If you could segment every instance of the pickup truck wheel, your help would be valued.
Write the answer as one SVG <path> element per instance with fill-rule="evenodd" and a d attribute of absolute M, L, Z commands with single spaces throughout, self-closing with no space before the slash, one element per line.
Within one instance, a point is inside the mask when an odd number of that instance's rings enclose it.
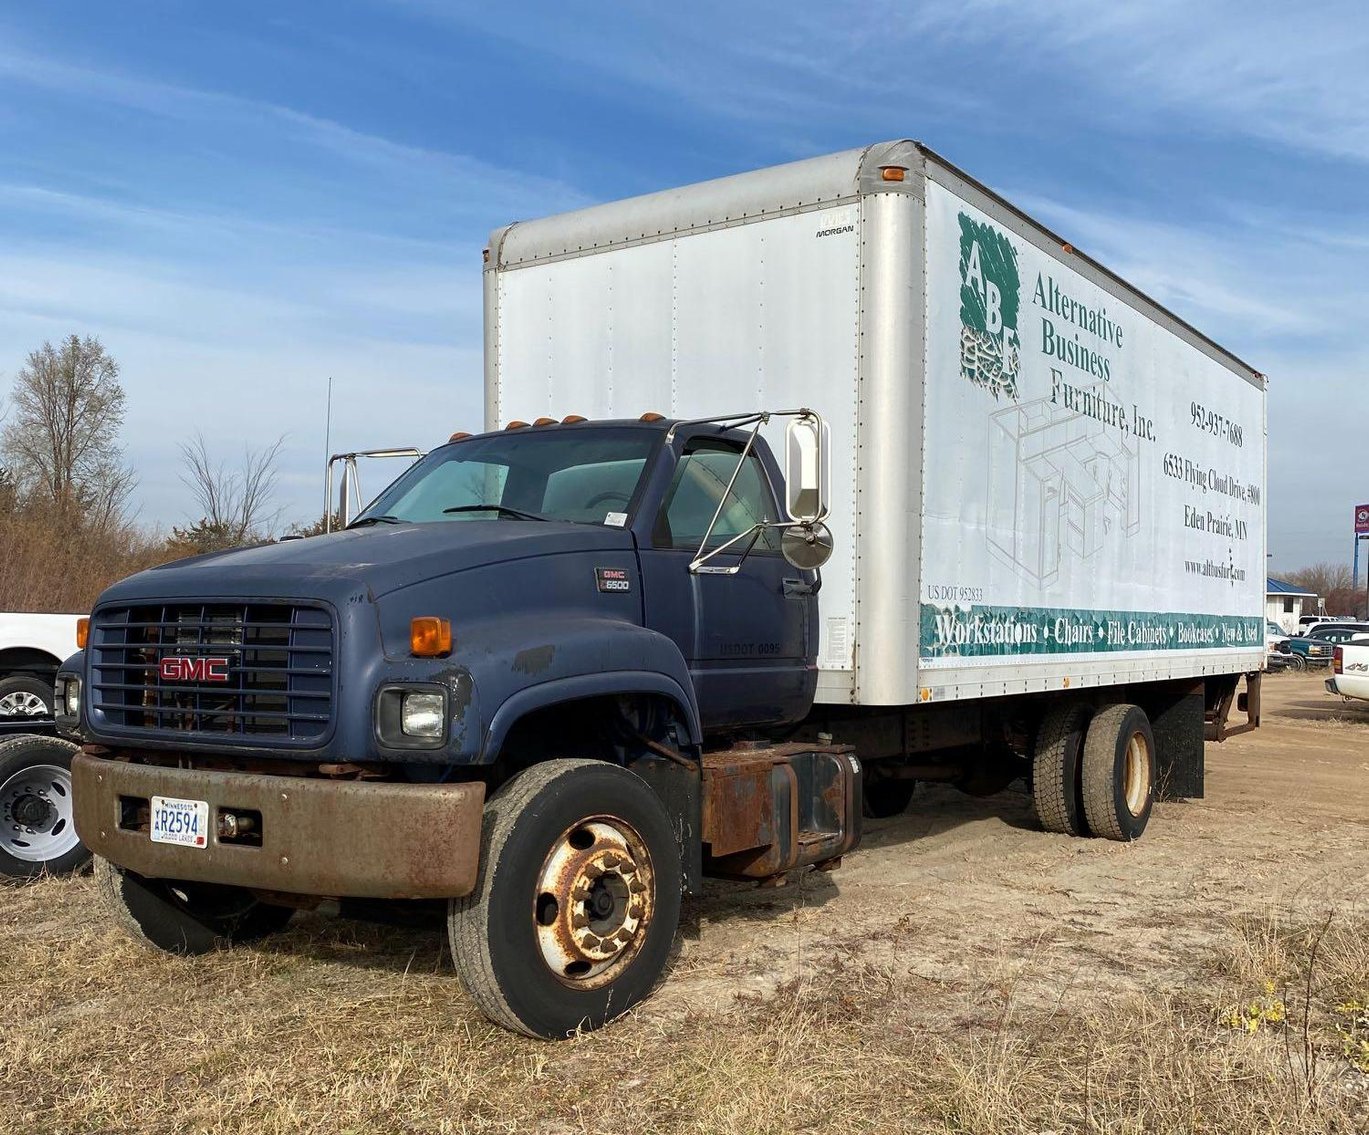
<path fill-rule="evenodd" d="M 120 926 L 134 939 L 175 954 L 194 955 L 260 939 L 285 928 L 294 910 L 261 902 L 244 888 L 204 883 L 146 878 L 96 857 L 94 872 L 100 895 Z"/>
<path fill-rule="evenodd" d="M 1288 657 L 1288 662 L 1292 670 L 1296 672 L 1301 672 L 1306 670 L 1308 666 L 1307 659 L 1301 654 L 1295 652 L 1291 652 Z"/>
<path fill-rule="evenodd" d="M 1034 748 L 1031 780 L 1033 799 L 1039 819 L 1045 831 L 1079 836 L 1088 834 L 1081 793 L 1080 763 L 1088 719 L 1088 707 L 1075 702 L 1066 702 L 1055 706 L 1047 712 L 1039 728 Z"/>
<path fill-rule="evenodd" d="M 0 743 L 0 876 L 25 880 L 43 875 L 66 875 L 83 868 L 92 857 L 78 837 L 73 818 L 70 763 L 77 746 L 55 737 L 24 735 Z"/>
<path fill-rule="evenodd" d="M 38 678 L 28 675 L 13 675 L 0 681 L 0 720 L 35 717 L 43 718 L 52 716 L 54 696 L 52 686 Z"/>
<path fill-rule="evenodd" d="M 915 792 L 916 783 L 915 779 L 888 778 L 874 781 L 866 781 L 863 788 L 862 813 L 867 818 L 887 818 L 902 814 L 906 809 Z"/>
<path fill-rule="evenodd" d="M 1089 829 L 1098 836 L 1121 841 L 1135 840 L 1144 832 L 1151 814 L 1154 794 L 1155 744 L 1149 718 L 1139 706 L 1118 703 L 1100 710 L 1089 725 L 1083 753 L 1082 772 L 1083 801 Z"/>
<path fill-rule="evenodd" d="M 681 902 L 681 863 L 669 816 L 654 791 L 632 772 L 600 761 L 558 759 L 531 767 L 506 784 L 486 803 L 478 881 L 472 894 L 449 903 L 449 934 L 456 971 L 479 1010 L 499 1025 L 534 1037 L 557 1038 L 605 1024 L 647 996 L 660 978 L 673 943 Z"/>

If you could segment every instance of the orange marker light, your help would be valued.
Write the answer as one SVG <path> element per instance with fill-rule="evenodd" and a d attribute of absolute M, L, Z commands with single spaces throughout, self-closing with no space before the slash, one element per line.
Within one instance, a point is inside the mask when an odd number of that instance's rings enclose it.
<path fill-rule="evenodd" d="M 471 432 L 463 431 L 458 431 L 450 435 L 449 439 L 449 443 L 463 440 L 472 436 Z"/>
<path fill-rule="evenodd" d="M 566 415 L 562 420 L 562 424 L 574 424 L 587 421 L 588 419 L 583 416 L 574 414 Z"/>
<path fill-rule="evenodd" d="M 906 174 L 906 168 L 895 166 L 880 167 L 880 172 L 882 180 L 890 182 L 901 182 L 905 180 Z"/>
<path fill-rule="evenodd" d="M 534 426 L 545 426 L 558 424 L 556 419 L 549 417 L 543 416 L 537 418 L 533 423 Z"/>
<path fill-rule="evenodd" d="M 439 657 L 449 655 L 452 649 L 452 631 L 449 619 L 434 617 L 416 617 L 411 620 L 411 653 L 417 657 Z"/>
<path fill-rule="evenodd" d="M 639 420 L 648 423 L 652 423 L 664 420 L 664 415 L 656 412 L 646 412 L 641 415 Z"/>
<path fill-rule="evenodd" d="M 528 428 L 529 423 L 521 420 L 512 420 L 505 426 L 505 430 L 513 430 L 525 428 Z"/>
<path fill-rule="evenodd" d="M 85 649 L 87 645 L 89 637 L 89 627 L 90 621 L 88 617 L 82 617 L 77 619 L 76 630 L 76 642 L 78 649 Z"/>

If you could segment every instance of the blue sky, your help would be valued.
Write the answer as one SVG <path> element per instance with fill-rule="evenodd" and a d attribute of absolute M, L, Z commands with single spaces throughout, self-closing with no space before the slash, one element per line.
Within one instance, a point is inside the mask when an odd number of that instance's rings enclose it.
<path fill-rule="evenodd" d="M 178 444 L 199 428 L 222 456 L 286 433 L 280 499 L 288 518 L 316 517 L 320 508 L 324 386 L 335 377 L 333 448 L 436 441 L 481 424 L 480 250 L 490 229 L 505 222 L 895 137 L 923 139 L 1270 375 L 1269 545 L 1276 569 L 1349 556 L 1351 505 L 1369 497 L 1369 335 L 1369 67 L 1369 15 L 1360 4 L 1178 3 L 917 3 L 467 4 L 420 0 L 208 4 L 154 0 L 107 3 L 0 4 L 0 390 L 38 344 L 72 331 L 97 334 L 120 362 L 130 403 L 125 437 L 145 521 L 183 523 L 193 506 L 178 478 Z"/>

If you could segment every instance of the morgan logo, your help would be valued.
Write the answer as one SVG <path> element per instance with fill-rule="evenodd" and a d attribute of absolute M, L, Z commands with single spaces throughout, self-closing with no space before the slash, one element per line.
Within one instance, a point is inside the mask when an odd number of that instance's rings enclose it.
<path fill-rule="evenodd" d="M 1017 266 L 1017 250 L 1007 236 L 987 223 L 979 223 L 961 212 L 958 217 L 960 230 L 961 373 L 964 378 L 990 392 L 996 400 L 1002 394 L 1016 402 L 1020 364 L 1020 342 L 1017 325 L 1020 300 L 1020 282 Z"/>
<path fill-rule="evenodd" d="M 162 681 L 173 682 L 226 683 L 229 679 L 230 660 L 226 657 L 205 656 L 201 657 L 175 656 L 164 656 L 159 662 L 159 675 Z"/>

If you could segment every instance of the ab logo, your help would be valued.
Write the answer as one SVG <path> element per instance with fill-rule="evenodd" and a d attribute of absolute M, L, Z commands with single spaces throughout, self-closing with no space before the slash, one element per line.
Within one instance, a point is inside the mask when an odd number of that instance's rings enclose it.
<path fill-rule="evenodd" d="M 1000 393 L 1015 401 L 1018 397 L 1018 376 L 1020 365 L 1020 344 L 1017 325 L 1020 296 L 1016 249 L 1004 234 L 985 223 L 979 223 L 960 212 L 960 245 L 959 268 L 961 284 L 961 372 L 963 377 L 989 391 L 997 399 Z"/>

